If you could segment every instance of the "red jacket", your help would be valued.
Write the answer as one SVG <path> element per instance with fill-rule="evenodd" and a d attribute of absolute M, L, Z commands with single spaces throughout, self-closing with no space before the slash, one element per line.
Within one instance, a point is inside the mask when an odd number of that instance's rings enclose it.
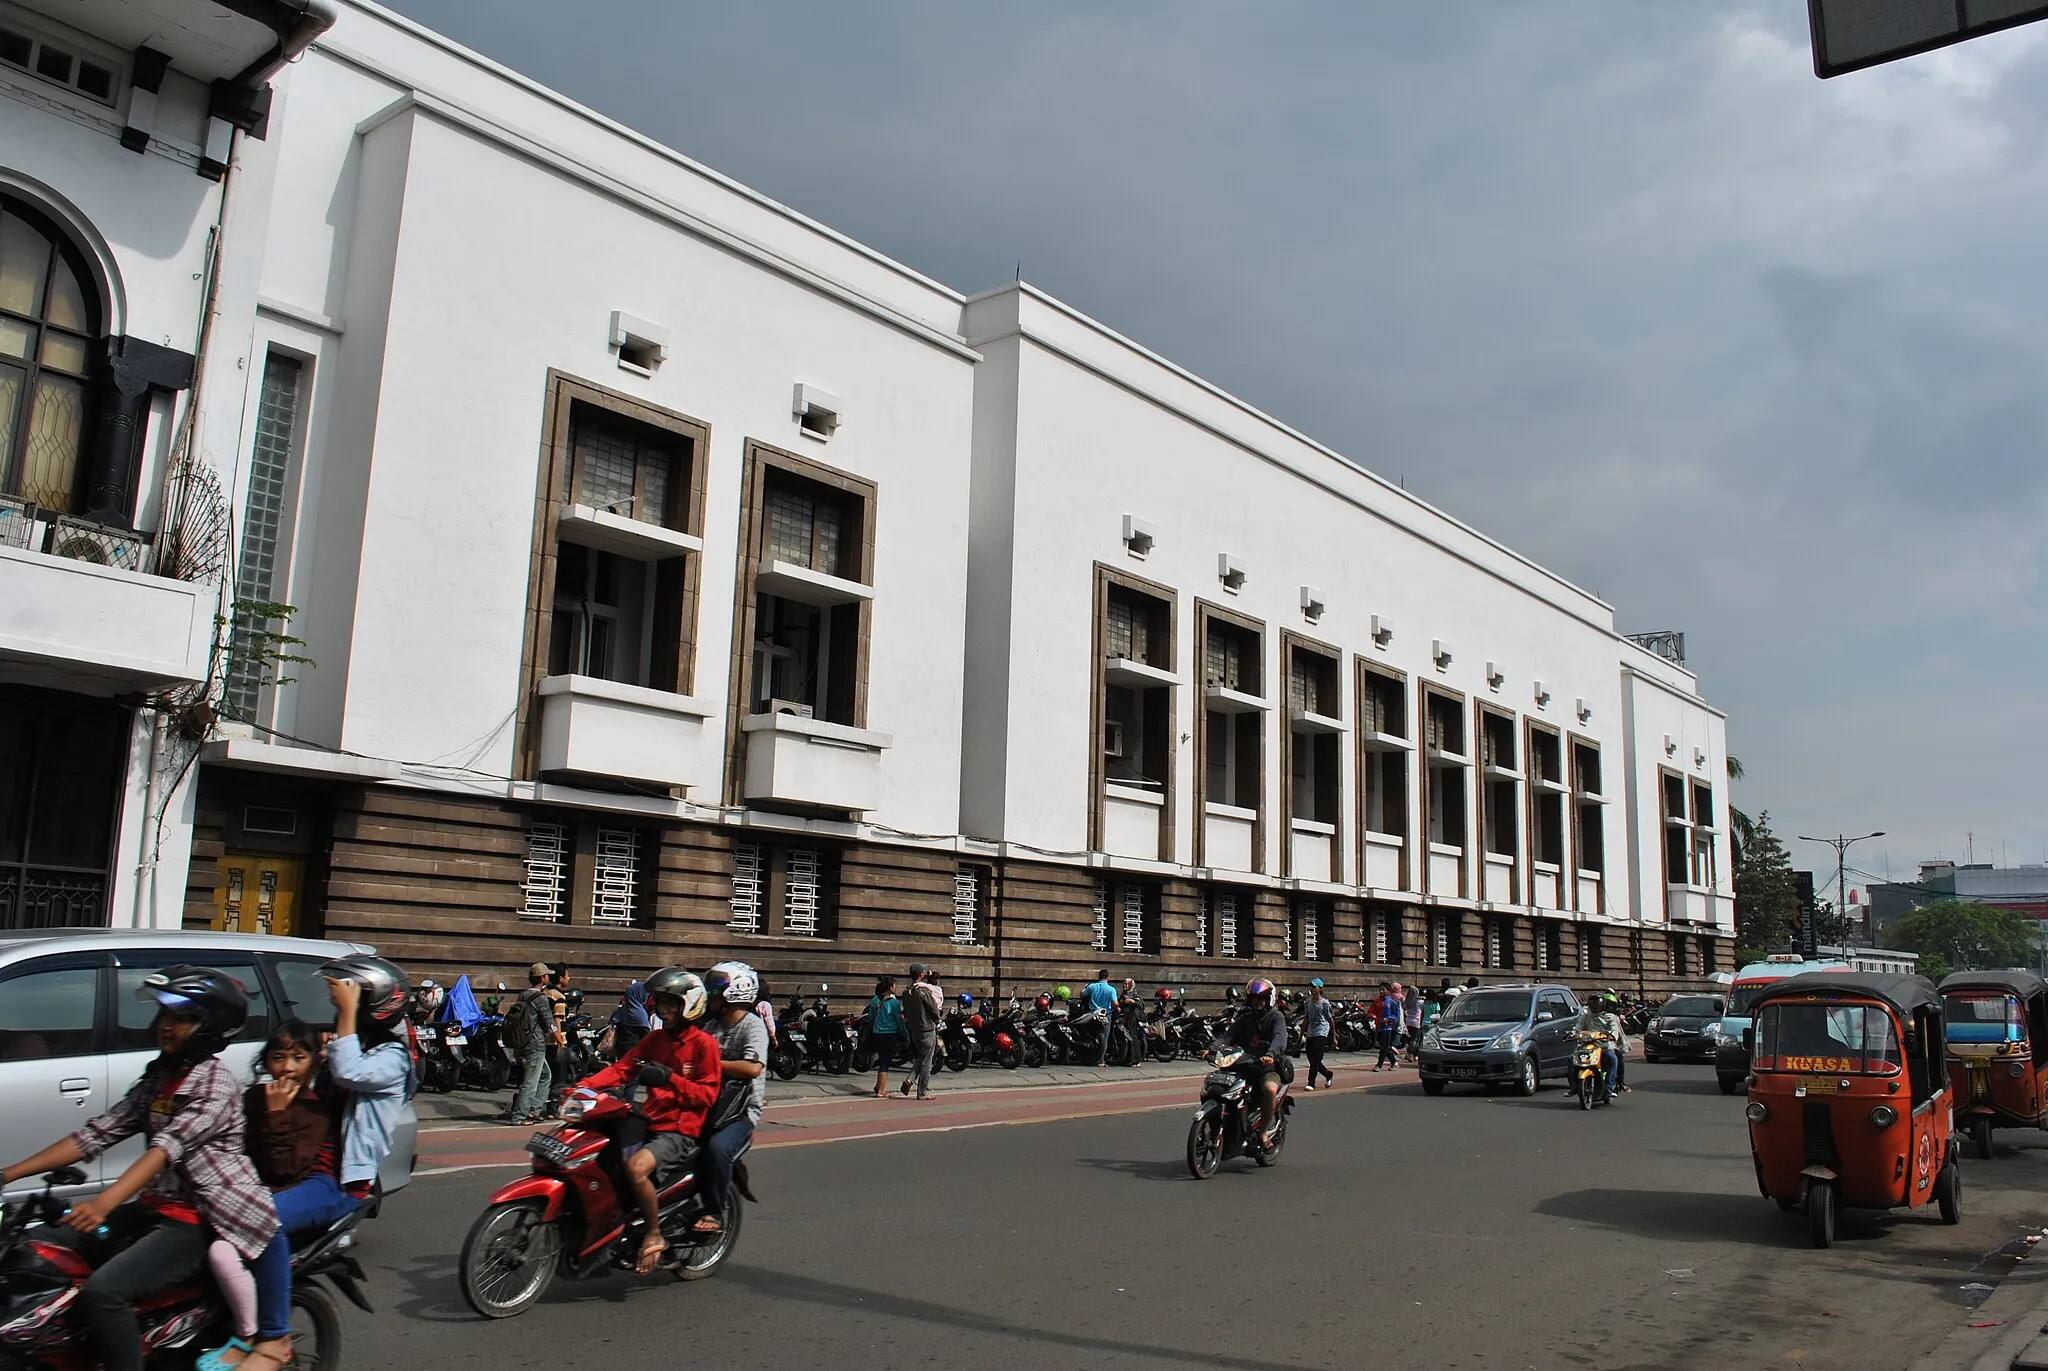
<path fill-rule="evenodd" d="M 633 1082 L 643 1062 L 655 1062 L 676 1072 L 665 1085 L 641 1088 L 640 1107 L 653 1131 L 698 1135 L 720 1090 L 720 1047 L 712 1036 L 695 1025 L 685 1025 L 679 1035 L 665 1029 L 646 1034 L 626 1055 L 578 1084 L 593 1089 L 609 1089 Z"/>

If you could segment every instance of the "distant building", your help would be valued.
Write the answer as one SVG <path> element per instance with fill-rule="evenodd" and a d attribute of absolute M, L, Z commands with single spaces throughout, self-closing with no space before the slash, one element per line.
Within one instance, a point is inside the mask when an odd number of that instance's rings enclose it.
<path fill-rule="evenodd" d="M 1917 974 L 1917 953 L 1855 945 L 1839 946 L 1822 944 L 1818 947 L 1816 955 L 1822 959 L 1846 961 L 1854 970 L 1862 972 L 1909 975 Z"/>
<path fill-rule="evenodd" d="M 1921 862 L 1918 881 L 1871 884 L 1868 889 L 1869 910 L 1879 941 L 1888 922 L 1924 905 L 1947 900 L 1987 904 L 2007 908 L 2036 922 L 2036 942 L 2048 949 L 2048 865 L 1995 866 L 1989 863 L 1960 864 L 1944 861 Z"/>

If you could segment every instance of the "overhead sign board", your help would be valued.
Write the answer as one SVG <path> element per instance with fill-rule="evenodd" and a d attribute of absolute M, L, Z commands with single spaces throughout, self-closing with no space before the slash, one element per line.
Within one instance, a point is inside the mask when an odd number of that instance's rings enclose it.
<path fill-rule="evenodd" d="M 2048 19 L 2048 4 L 2038 0 L 1808 0 L 1816 76 L 1827 78 L 1908 57 L 2026 23 Z"/>

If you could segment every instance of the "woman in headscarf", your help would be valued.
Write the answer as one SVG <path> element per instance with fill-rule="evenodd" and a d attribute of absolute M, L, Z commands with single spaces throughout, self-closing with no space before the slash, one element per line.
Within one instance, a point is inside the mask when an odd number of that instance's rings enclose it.
<path fill-rule="evenodd" d="M 621 1003 L 611 1018 L 613 1061 L 623 1058 L 651 1030 L 651 1021 L 647 1007 L 645 987 L 643 981 L 635 980 L 630 982 L 622 997 Z"/>

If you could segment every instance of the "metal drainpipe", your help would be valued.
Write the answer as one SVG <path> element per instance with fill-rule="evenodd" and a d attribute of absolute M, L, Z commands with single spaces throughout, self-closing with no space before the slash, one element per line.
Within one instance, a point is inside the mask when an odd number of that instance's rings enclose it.
<path fill-rule="evenodd" d="M 155 814 L 157 803 L 157 763 L 164 724 L 162 711 L 152 711 L 149 743 L 147 751 L 143 820 L 138 836 L 139 850 L 135 873 L 135 887 L 131 912 L 131 927 L 147 927 L 142 921 L 146 906 L 153 918 L 156 858 L 152 827 L 161 832 L 161 818 Z"/>

